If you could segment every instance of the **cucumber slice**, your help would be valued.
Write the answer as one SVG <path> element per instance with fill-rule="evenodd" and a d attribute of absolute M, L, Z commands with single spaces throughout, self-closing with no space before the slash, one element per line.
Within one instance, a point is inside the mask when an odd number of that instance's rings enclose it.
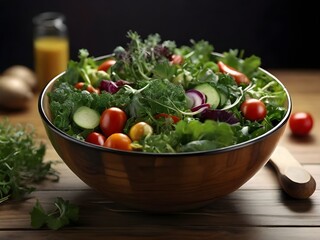
<path fill-rule="evenodd" d="M 198 85 L 194 88 L 197 90 L 205 94 L 206 96 L 206 103 L 210 104 L 210 106 L 212 109 L 216 109 L 218 106 L 220 102 L 220 95 L 216 89 L 214 87 L 207 83 L 203 83 L 203 84 Z"/>
<path fill-rule="evenodd" d="M 223 107 L 227 102 L 228 98 L 227 98 L 226 94 L 220 92 L 220 100 L 219 107 Z"/>
<path fill-rule="evenodd" d="M 73 116 L 73 121 L 80 127 L 84 129 L 92 129 L 96 128 L 99 124 L 100 120 L 100 114 L 96 111 L 86 106 L 80 106 L 75 112 Z"/>

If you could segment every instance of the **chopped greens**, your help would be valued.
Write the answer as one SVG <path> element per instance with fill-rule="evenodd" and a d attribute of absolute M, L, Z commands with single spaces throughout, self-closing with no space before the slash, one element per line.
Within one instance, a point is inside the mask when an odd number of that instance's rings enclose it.
<path fill-rule="evenodd" d="M 190 46 L 177 47 L 174 41 L 162 41 L 159 34 L 152 34 L 143 39 L 137 32 L 129 31 L 127 36 L 129 40 L 128 46 L 117 46 L 113 54 L 109 57 L 117 61 L 107 71 L 98 71 L 98 67 L 103 60 L 97 61 L 84 49 L 79 50 L 79 62 L 71 61 L 65 74 L 56 81 L 53 90 L 49 93 L 51 113 L 53 117 L 53 124 L 73 137 L 84 140 L 89 133 L 88 129 L 83 129 L 75 124 L 72 119 L 76 110 L 83 106 L 89 107 L 101 114 L 106 108 L 117 107 L 126 112 L 127 118 L 123 133 L 128 134 L 134 124 L 142 121 L 148 123 L 153 129 L 153 133 L 133 143 L 136 149 L 147 152 L 166 153 L 201 151 L 226 147 L 235 144 L 252 139 L 268 131 L 277 125 L 283 118 L 286 112 L 287 93 L 280 84 L 269 75 L 259 69 L 261 62 L 260 58 L 254 55 L 244 58 L 244 51 L 231 50 L 222 54 L 213 54 L 214 48 L 211 44 L 204 40 L 198 41 L 191 40 Z M 267 116 L 261 121 L 252 121 L 245 119 L 240 110 L 240 105 L 247 98 L 255 98 L 263 101 L 267 109 Z M 200 84 L 215 89 L 215 96 L 206 96 L 206 100 L 214 98 L 215 105 L 204 102 L 194 108 L 190 109 L 186 93 L 189 89 L 197 89 Z M 73 87 L 77 82 L 83 82 L 87 85 L 99 89 L 101 93 L 94 93 Z M 251 80 L 249 84 L 236 82 L 233 74 L 245 76 Z M 218 60 L 235 70 L 231 74 L 223 72 L 219 67 Z M 170 117 L 158 118 L 158 114 L 165 114 Z M 101 131 L 98 127 L 90 131 Z M 179 56 L 179 61 L 175 61 L 175 56 Z M 176 122 L 173 118 L 181 120 Z"/>

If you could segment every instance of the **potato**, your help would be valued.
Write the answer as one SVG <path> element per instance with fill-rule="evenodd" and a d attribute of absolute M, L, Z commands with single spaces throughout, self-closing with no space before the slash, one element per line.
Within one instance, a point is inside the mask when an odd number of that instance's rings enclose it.
<path fill-rule="evenodd" d="M 32 90 L 35 90 L 37 82 L 35 73 L 32 70 L 25 66 L 21 65 L 13 65 L 5 70 L 2 74 L 6 76 L 12 76 L 20 78 L 28 84 Z"/>
<path fill-rule="evenodd" d="M 30 101 L 34 96 L 34 95 L 30 87 L 26 82 L 21 80 L 20 78 L 13 76 L 6 75 L 4 76 L 0 76 L 0 106 L 4 107 L 8 109 L 12 109 L 16 110 L 23 109 L 27 108 Z"/>

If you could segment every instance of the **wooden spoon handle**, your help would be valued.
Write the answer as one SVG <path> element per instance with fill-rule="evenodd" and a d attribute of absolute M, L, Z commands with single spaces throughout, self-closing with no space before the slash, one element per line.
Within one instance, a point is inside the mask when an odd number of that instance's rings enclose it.
<path fill-rule="evenodd" d="M 285 147 L 277 146 L 271 157 L 270 162 L 276 170 L 280 184 L 283 190 L 289 195 L 294 198 L 301 199 L 305 199 L 311 196 L 314 192 L 316 188 L 316 183 L 314 179 L 309 172 L 306 171 L 303 167 L 290 153 Z"/>

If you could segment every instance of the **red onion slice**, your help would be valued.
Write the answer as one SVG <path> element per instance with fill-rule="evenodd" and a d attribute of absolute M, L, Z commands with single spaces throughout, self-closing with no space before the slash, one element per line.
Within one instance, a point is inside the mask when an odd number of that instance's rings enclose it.
<path fill-rule="evenodd" d="M 192 108 L 196 107 L 205 103 L 206 99 L 206 98 L 205 94 L 199 91 L 194 89 L 191 89 L 187 91 L 186 94 L 188 102 L 188 107 L 192 109 Z"/>
<path fill-rule="evenodd" d="M 208 109 L 204 109 L 206 110 L 201 112 L 200 120 L 203 121 L 207 119 L 209 119 L 221 122 L 225 122 L 231 124 L 236 124 L 240 121 L 239 120 L 232 112 L 229 112 L 224 110 L 214 109 L 216 110 Z"/>
<path fill-rule="evenodd" d="M 116 83 L 110 80 L 102 80 L 100 84 L 100 88 L 101 92 L 103 90 L 107 91 L 107 92 L 112 94 L 116 93 L 119 89 L 119 88 Z"/>
<path fill-rule="evenodd" d="M 206 109 L 210 108 L 210 104 L 204 103 L 202 104 L 201 104 L 192 108 L 191 111 L 194 112 L 199 112 L 199 113 Z"/>

